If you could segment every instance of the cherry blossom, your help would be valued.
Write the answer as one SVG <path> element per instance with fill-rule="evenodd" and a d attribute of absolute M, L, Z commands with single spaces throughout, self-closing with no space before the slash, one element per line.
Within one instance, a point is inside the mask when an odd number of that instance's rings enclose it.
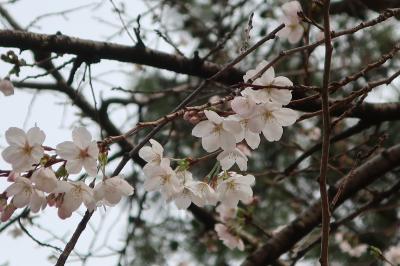
<path fill-rule="evenodd" d="M 83 182 L 82 181 L 74 182 L 59 181 L 55 190 L 54 193 L 65 193 L 62 199 L 62 202 L 58 210 L 58 214 L 61 219 L 65 219 L 71 216 L 74 211 L 78 209 L 83 202 L 89 211 L 93 211 L 96 205 L 92 189 Z"/>
<path fill-rule="evenodd" d="M 121 176 L 115 176 L 111 178 L 106 178 L 101 182 L 96 185 L 93 191 L 95 200 L 98 201 L 103 201 L 105 205 L 112 206 L 116 205 L 121 200 L 122 196 L 131 196 L 134 192 L 134 188 Z"/>
<path fill-rule="evenodd" d="M 204 149 L 208 152 L 212 152 L 218 150 L 216 149 L 221 148 L 224 150 L 231 150 L 235 148 L 236 141 L 234 135 L 241 131 L 241 126 L 237 121 L 225 119 L 213 111 L 204 110 L 204 112 L 208 120 L 202 121 L 195 126 L 192 131 L 192 135 L 196 137 L 202 138 L 202 145 Z"/>
<path fill-rule="evenodd" d="M 237 248 L 241 251 L 245 250 L 244 249 L 244 244 L 241 238 L 233 233 L 228 227 L 220 223 L 217 223 L 214 228 L 220 240 L 222 240 L 224 245 L 231 249 Z"/>
<path fill-rule="evenodd" d="M 258 89 L 256 90 L 248 87 L 244 89 L 241 93 L 242 95 L 251 99 L 255 102 L 258 103 L 274 102 L 279 103 L 283 105 L 287 105 L 290 101 L 292 97 L 291 91 L 286 89 L 268 88 Z M 254 85 L 263 86 L 293 86 L 293 84 L 287 77 L 281 76 L 275 77 L 275 72 L 273 67 L 270 67 L 258 78 L 253 82 Z M 268 63 L 267 61 L 263 60 L 255 69 L 263 69 Z M 243 77 L 245 78 L 247 74 Z"/>
<path fill-rule="evenodd" d="M 293 1 L 283 4 L 282 8 L 284 15 L 281 21 L 286 25 L 283 29 L 276 34 L 282 38 L 288 38 L 289 43 L 294 44 L 298 42 L 302 37 L 304 32 L 304 28 L 301 24 L 301 20 L 299 16 L 298 17 L 298 12 L 302 12 L 301 4 L 297 1 Z"/>
<path fill-rule="evenodd" d="M 255 182 L 255 177 L 251 175 L 245 175 L 245 176 L 232 172 L 228 172 L 229 177 L 221 181 L 218 185 L 216 191 L 222 204 L 223 204 L 229 207 L 236 207 L 240 199 L 243 202 L 247 202 L 251 200 L 253 195 L 253 191 L 252 191 L 251 187 Z"/>
<path fill-rule="evenodd" d="M 0 91 L 6 96 L 10 96 L 14 94 L 14 87 L 12 83 L 9 79 L 5 78 L 7 79 L 1 79 L 0 82 Z"/>
<path fill-rule="evenodd" d="M 57 187 L 57 183 L 58 181 L 54 172 L 49 168 L 44 168 L 42 167 L 34 172 L 32 175 L 32 180 L 35 184 L 35 188 L 36 188 L 44 192 L 50 193 Z"/>
<path fill-rule="evenodd" d="M 220 162 L 222 170 L 228 170 L 236 163 L 241 171 L 246 171 L 247 169 L 247 162 L 248 160 L 244 153 L 237 148 L 233 150 L 223 151 L 217 156 L 217 160 Z"/>
<path fill-rule="evenodd" d="M 69 174 L 78 174 L 83 167 L 87 173 L 91 176 L 97 176 L 97 159 L 99 152 L 96 141 L 91 141 L 92 137 L 90 133 L 85 127 L 79 127 L 74 129 L 72 133 L 72 137 L 73 141 L 66 141 L 59 144 L 56 147 L 57 154 L 63 159 L 67 160 L 66 169 Z"/>
<path fill-rule="evenodd" d="M 151 147 L 147 146 L 143 147 L 139 150 L 139 156 L 147 162 L 147 163 L 144 168 L 144 172 L 148 168 L 155 166 L 168 166 L 170 165 L 170 161 L 168 158 L 164 158 L 163 155 L 164 150 L 160 143 L 153 139 L 150 139 L 149 142 L 150 142 L 152 146 Z"/>
<path fill-rule="evenodd" d="M 293 110 L 288 108 L 284 108 L 280 105 L 275 103 L 266 103 L 259 105 L 258 115 L 249 121 L 249 128 L 254 132 L 262 132 L 265 137 L 268 141 L 278 141 L 282 137 L 283 131 L 283 126 L 288 126 L 293 124 L 297 120 L 298 116 L 297 112 Z"/>
<path fill-rule="evenodd" d="M 155 166 L 148 169 L 145 173 L 147 177 L 144 183 L 145 190 L 150 191 L 160 190 L 164 198 L 169 201 L 178 193 L 183 189 L 179 180 L 174 170 L 170 167 Z"/>
<path fill-rule="evenodd" d="M 2 155 L 5 161 L 11 164 L 14 171 L 21 172 L 26 171 L 31 169 L 33 164 L 39 163 L 44 153 L 44 148 L 43 150 L 42 145 L 45 139 L 45 133 L 37 127 L 30 128 L 26 134 L 22 129 L 15 127 L 11 127 L 5 132 L 5 137 L 7 142 L 10 146 L 3 150 Z"/>
<path fill-rule="evenodd" d="M 15 182 L 8 187 L 5 191 L 7 197 L 13 197 L 11 201 L 13 205 L 17 208 L 22 208 L 28 205 L 30 206 L 32 212 L 36 213 L 42 208 L 44 208 L 47 204 L 45 196 L 43 192 L 36 189 L 33 185 L 30 179 L 23 177 L 17 177 Z"/>

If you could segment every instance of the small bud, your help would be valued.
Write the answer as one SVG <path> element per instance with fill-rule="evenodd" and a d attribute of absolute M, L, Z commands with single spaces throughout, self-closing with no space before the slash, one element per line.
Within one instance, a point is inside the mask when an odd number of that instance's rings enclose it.
<path fill-rule="evenodd" d="M 14 87 L 10 80 L 7 78 L 0 80 L 0 90 L 5 96 L 9 96 L 14 94 Z"/>

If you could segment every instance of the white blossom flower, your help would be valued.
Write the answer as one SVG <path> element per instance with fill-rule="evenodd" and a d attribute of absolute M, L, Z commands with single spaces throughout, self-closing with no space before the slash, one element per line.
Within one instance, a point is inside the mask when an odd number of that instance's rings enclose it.
<path fill-rule="evenodd" d="M 105 179 L 101 182 L 96 185 L 93 190 L 95 201 L 103 201 L 106 205 L 110 206 L 114 206 L 121 200 L 122 196 L 131 196 L 134 192 L 134 188 L 124 179 L 120 176 L 113 176 L 115 177 Z"/>
<path fill-rule="evenodd" d="M 216 150 L 221 147 L 224 150 L 230 150 L 235 148 L 236 141 L 234 135 L 241 131 L 241 125 L 236 121 L 225 119 L 221 117 L 216 113 L 212 111 L 205 110 L 204 112 L 208 120 L 202 121 L 195 126 L 192 131 L 192 135 L 197 137 L 202 138 L 202 145 L 204 149 L 208 152 L 212 152 Z"/>
<path fill-rule="evenodd" d="M 222 240 L 224 245 L 231 249 L 237 248 L 241 251 L 245 250 L 244 249 L 244 244 L 241 238 L 229 230 L 229 228 L 224 225 L 220 223 L 217 223 L 214 228 L 220 240 Z"/>
<path fill-rule="evenodd" d="M 297 1 L 292 1 L 283 5 L 282 8 L 284 15 L 280 22 L 285 23 L 285 27 L 277 33 L 278 36 L 284 38 L 288 38 L 289 43 L 294 44 L 298 42 L 302 37 L 304 32 L 304 28 L 301 24 L 301 20 L 297 13 L 302 11 L 301 4 Z"/>
<path fill-rule="evenodd" d="M 227 206 L 223 204 L 221 204 L 217 206 L 216 211 L 219 215 L 219 220 L 225 223 L 235 218 L 237 213 L 237 207 L 235 206 L 236 207 Z"/>
<path fill-rule="evenodd" d="M 45 168 L 43 167 L 33 172 L 31 180 L 35 183 L 35 188 L 40 190 L 44 192 L 51 193 L 57 186 L 57 182 L 58 182 L 57 178 L 55 174 L 50 168 Z"/>
<path fill-rule="evenodd" d="M 248 160 L 244 153 L 237 148 L 233 149 L 235 150 L 222 151 L 219 155 L 218 153 L 217 159 L 220 163 L 222 170 L 228 170 L 236 163 L 241 171 L 246 171 L 247 169 L 247 162 Z"/>
<path fill-rule="evenodd" d="M 14 94 L 14 87 L 12 83 L 9 79 L 5 78 L 7 79 L 1 79 L 0 82 L 0 91 L 6 96 L 10 96 Z"/>
<path fill-rule="evenodd" d="M 21 172 L 26 171 L 31 169 L 33 164 L 39 163 L 44 153 L 42 145 L 45 139 L 45 133 L 37 127 L 30 128 L 26 134 L 22 129 L 14 127 L 10 127 L 5 133 L 5 137 L 7 142 L 10 146 L 3 150 L 2 155 L 5 161 L 11 164 L 14 171 Z"/>
<path fill-rule="evenodd" d="M 96 141 L 91 141 L 92 137 L 90 133 L 86 128 L 82 127 L 77 127 L 72 132 L 72 137 L 73 141 L 66 141 L 59 144 L 56 147 L 57 154 L 63 159 L 67 160 L 66 169 L 69 174 L 78 174 L 81 170 L 83 166 L 88 175 L 93 176 L 97 176 L 97 160 L 99 152 Z"/>
<path fill-rule="evenodd" d="M 13 196 L 11 203 L 17 208 L 22 208 L 28 205 L 30 206 L 32 212 L 37 213 L 41 208 L 44 209 L 47 204 L 46 198 L 43 192 L 35 189 L 30 179 L 23 177 L 17 177 L 15 182 L 8 187 L 5 191 L 7 197 Z"/>
<path fill-rule="evenodd" d="M 251 187 L 255 182 L 255 177 L 252 175 L 245 175 L 245 176 L 232 172 L 228 173 L 231 176 L 221 181 L 218 185 L 216 191 L 222 204 L 223 204 L 229 207 L 236 207 L 240 199 L 243 202 L 247 202 L 251 200 L 253 193 Z"/>
<path fill-rule="evenodd" d="M 297 120 L 298 116 L 297 112 L 293 110 L 288 108 L 284 108 L 280 105 L 275 103 L 265 103 L 260 105 L 259 106 L 258 115 L 249 121 L 249 128 L 254 132 L 262 132 L 265 137 L 268 141 L 278 141 L 282 137 L 283 131 L 283 126 L 288 126 L 293 124 Z"/>
<path fill-rule="evenodd" d="M 155 166 L 148 169 L 145 173 L 147 177 L 144 183 L 144 187 L 146 191 L 151 191 L 160 190 L 162 194 L 166 201 L 170 201 L 176 194 L 180 192 L 183 188 L 174 170 L 170 167 Z"/>
<path fill-rule="evenodd" d="M 168 166 L 170 165 L 170 161 L 168 158 L 164 158 L 163 155 L 164 150 L 160 143 L 153 139 L 150 139 L 149 142 L 150 142 L 152 146 L 151 147 L 147 146 L 142 147 L 139 151 L 139 156 L 147 162 L 143 169 L 146 173 L 147 168 L 149 168 L 155 166 Z"/>
<path fill-rule="evenodd" d="M 237 115 L 231 115 L 226 119 L 230 119 L 235 120 L 239 122 L 241 126 L 241 131 L 240 131 L 235 134 L 236 142 L 238 143 L 242 141 L 244 139 L 249 146 L 253 149 L 255 149 L 259 146 L 260 142 L 260 138 L 259 133 L 254 132 L 250 130 L 249 124 L 252 119 L 256 118 L 257 113 L 256 111 L 253 115 L 246 118 L 241 117 Z"/>
<path fill-rule="evenodd" d="M 58 209 L 58 214 L 61 219 L 65 219 L 71 216 L 74 211 L 78 209 L 83 202 L 86 207 L 89 211 L 93 211 L 96 205 L 92 189 L 83 182 L 82 181 L 74 182 L 58 181 L 57 187 L 54 191 L 54 193 L 64 193 L 62 202 Z"/>
<path fill-rule="evenodd" d="M 286 89 L 270 88 L 264 88 L 256 90 L 248 87 L 244 89 L 241 93 L 244 96 L 251 98 L 254 102 L 259 103 L 274 102 L 279 103 L 283 105 L 287 105 L 290 101 L 292 97 L 291 91 Z M 254 85 L 263 86 L 293 86 L 293 84 L 287 77 L 281 76 L 275 77 L 275 72 L 273 67 L 270 67 L 257 79 L 253 83 Z M 260 68 L 261 69 L 269 63 L 266 61 L 262 61 L 256 68 L 256 69 Z M 261 65 L 263 67 L 258 67 Z"/>

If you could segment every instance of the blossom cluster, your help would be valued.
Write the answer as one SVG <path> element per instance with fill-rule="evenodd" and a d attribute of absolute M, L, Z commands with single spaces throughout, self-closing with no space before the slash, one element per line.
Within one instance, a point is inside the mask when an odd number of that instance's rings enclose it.
<path fill-rule="evenodd" d="M 143 169 L 144 173 L 147 177 L 144 183 L 145 190 L 150 191 L 160 191 L 164 199 L 168 202 L 173 201 L 179 209 L 186 209 L 192 203 L 200 207 L 207 205 L 216 205 L 218 201 L 226 205 L 234 207 L 241 201 L 246 202 L 252 199 L 253 193 L 251 187 L 255 181 L 254 175 L 242 175 L 235 172 L 223 172 L 216 176 L 215 185 L 212 186 L 206 182 L 198 181 L 194 180 L 192 174 L 188 169 L 188 165 L 182 164 L 174 169 L 171 166 L 170 159 L 163 156 L 164 150 L 160 143 L 152 139 L 150 140 L 151 146 L 145 146 L 139 152 L 139 156 L 147 162 Z"/>
<path fill-rule="evenodd" d="M 294 85 L 288 78 L 281 76 L 275 77 L 274 67 L 271 67 L 252 83 L 255 87 L 248 87 L 241 91 L 241 95 L 234 98 L 231 102 L 231 108 L 235 114 L 225 117 L 219 116 L 216 112 L 209 110 L 204 111 L 207 120 L 199 122 L 192 130 L 192 135 L 201 138 L 203 148 L 208 152 L 213 152 L 221 148 L 222 151 L 217 158 L 220 163 L 223 170 L 228 170 L 236 163 L 241 171 L 246 171 L 248 158 L 236 145 L 244 141 L 252 149 L 256 149 L 260 143 L 260 134 L 262 133 L 267 141 L 278 141 L 282 136 L 284 127 L 291 125 L 298 119 L 298 113 L 291 109 L 283 107 L 289 103 L 292 97 L 291 91 L 287 88 Z M 264 68 L 268 65 L 268 61 L 262 61 L 257 67 L 246 72 L 243 78 L 244 82 L 248 83 Z"/>
<path fill-rule="evenodd" d="M 46 135 L 40 128 L 35 126 L 26 132 L 20 128 L 12 127 L 6 131 L 5 138 L 9 146 L 2 151 L 2 158 L 12 166 L 7 180 L 13 183 L 0 195 L 0 209 L 2 222 L 8 220 L 16 209 L 28 206 L 34 214 L 48 205 L 58 207 L 58 216 L 63 219 L 70 217 L 83 203 L 89 211 L 94 211 L 96 206 L 103 205 L 113 206 L 119 202 L 122 196 L 132 195 L 133 187 L 119 175 L 111 178 L 104 176 L 102 181 L 97 183 L 93 188 L 89 186 L 83 181 L 69 181 L 69 175 L 81 173 L 82 167 L 89 176 L 96 177 L 99 151 L 96 141 L 92 141 L 92 136 L 86 128 L 82 127 L 75 128 L 72 133 L 72 141 L 66 141 L 57 145 L 55 149 L 43 146 Z M 52 166 L 58 163 L 62 164 L 56 172 L 52 170 Z M 53 156 L 44 151 L 55 152 Z"/>

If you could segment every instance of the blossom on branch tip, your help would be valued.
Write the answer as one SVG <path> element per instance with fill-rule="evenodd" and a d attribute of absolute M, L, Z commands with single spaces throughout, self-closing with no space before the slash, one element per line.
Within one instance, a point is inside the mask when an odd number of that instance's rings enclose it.
<path fill-rule="evenodd" d="M 237 248 L 241 251 L 243 251 L 245 246 L 241 238 L 232 232 L 231 231 L 228 227 L 220 223 L 217 223 L 214 228 L 217 233 L 219 239 L 222 240 L 224 245 L 231 249 Z"/>
<path fill-rule="evenodd" d="M 88 175 L 93 176 L 97 176 L 97 159 L 99 154 L 99 150 L 96 141 L 92 141 L 92 137 L 90 133 L 85 127 L 79 127 L 74 129 L 72 133 L 72 137 L 73 141 L 66 141 L 61 143 L 56 146 L 56 151 L 59 156 L 63 159 L 67 160 L 66 169 L 69 174 L 77 174 L 84 168 Z"/>
<path fill-rule="evenodd" d="M 255 177 L 252 175 L 245 175 L 245 176 L 232 172 L 228 172 L 229 177 L 221 181 L 218 185 L 216 191 L 222 204 L 223 204 L 229 207 L 236 207 L 239 201 L 246 202 L 250 201 L 253 196 L 253 192 L 251 188 L 255 182 Z"/>
<path fill-rule="evenodd" d="M 202 121 L 195 126 L 192 131 L 192 135 L 196 137 L 202 138 L 202 145 L 204 149 L 208 152 L 212 152 L 218 150 L 216 149 L 221 148 L 224 150 L 231 150 L 235 148 L 236 141 L 234 135 L 241 131 L 241 127 L 239 122 L 223 118 L 213 111 L 205 110 L 204 112 L 208 120 Z"/>
<path fill-rule="evenodd" d="M 259 133 L 251 131 L 249 127 L 249 123 L 251 119 L 256 118 L 254 117 L 258 114 L 255 112 L 252 116 L 245 118 L 240 117 L 242 116 L 236 115 L 231 115 L 226 119 L 230 119 L 235 120 L 239 122 L 241 126 L 241 131 L 240 131 L 235 134 L 236 142 L 238 143 L 245 139 L 246 142 L 250 148 L 255 149 L 259 146 L 260 142 L 260 138 Z"/>
<path fill-rule="evenodd" d="M 42 145 L 46 137 L 44 132 L 37 127 L 30 128 L 26 134 L 22 129 L 15 127 L 10 127 L 5 133 L 5 137 L 7 142 L 10 146 L 3 150 L 2 155 L 5 161 L 11 164 L 14 171 L 21 172 L 26 171 L 31 169 L 33 164 L 39 163 L 44 153 Z"/>
<path fill-rule="evenodd" d="M 112 206 L 116 205 L 121 200 L 122 196 L 129 196 L 134 193 L 134 189 L 125 179 L 120 176 L 116 176 L 104 179 L 103 181 L 98 183 L 94 188 L 93 191 L 96 202 L 102 201 L 105 205 Z"/>
<path fill-rule="evenodd" d="M 236 207 L 227 206 L 223 204 L 220 204 L 216 209 L 216 211 L 219 215 L 220 222 L 221 221 L 225 223 L 235 218 L 237 213 L 237 207 L 235 206 Z"/>

